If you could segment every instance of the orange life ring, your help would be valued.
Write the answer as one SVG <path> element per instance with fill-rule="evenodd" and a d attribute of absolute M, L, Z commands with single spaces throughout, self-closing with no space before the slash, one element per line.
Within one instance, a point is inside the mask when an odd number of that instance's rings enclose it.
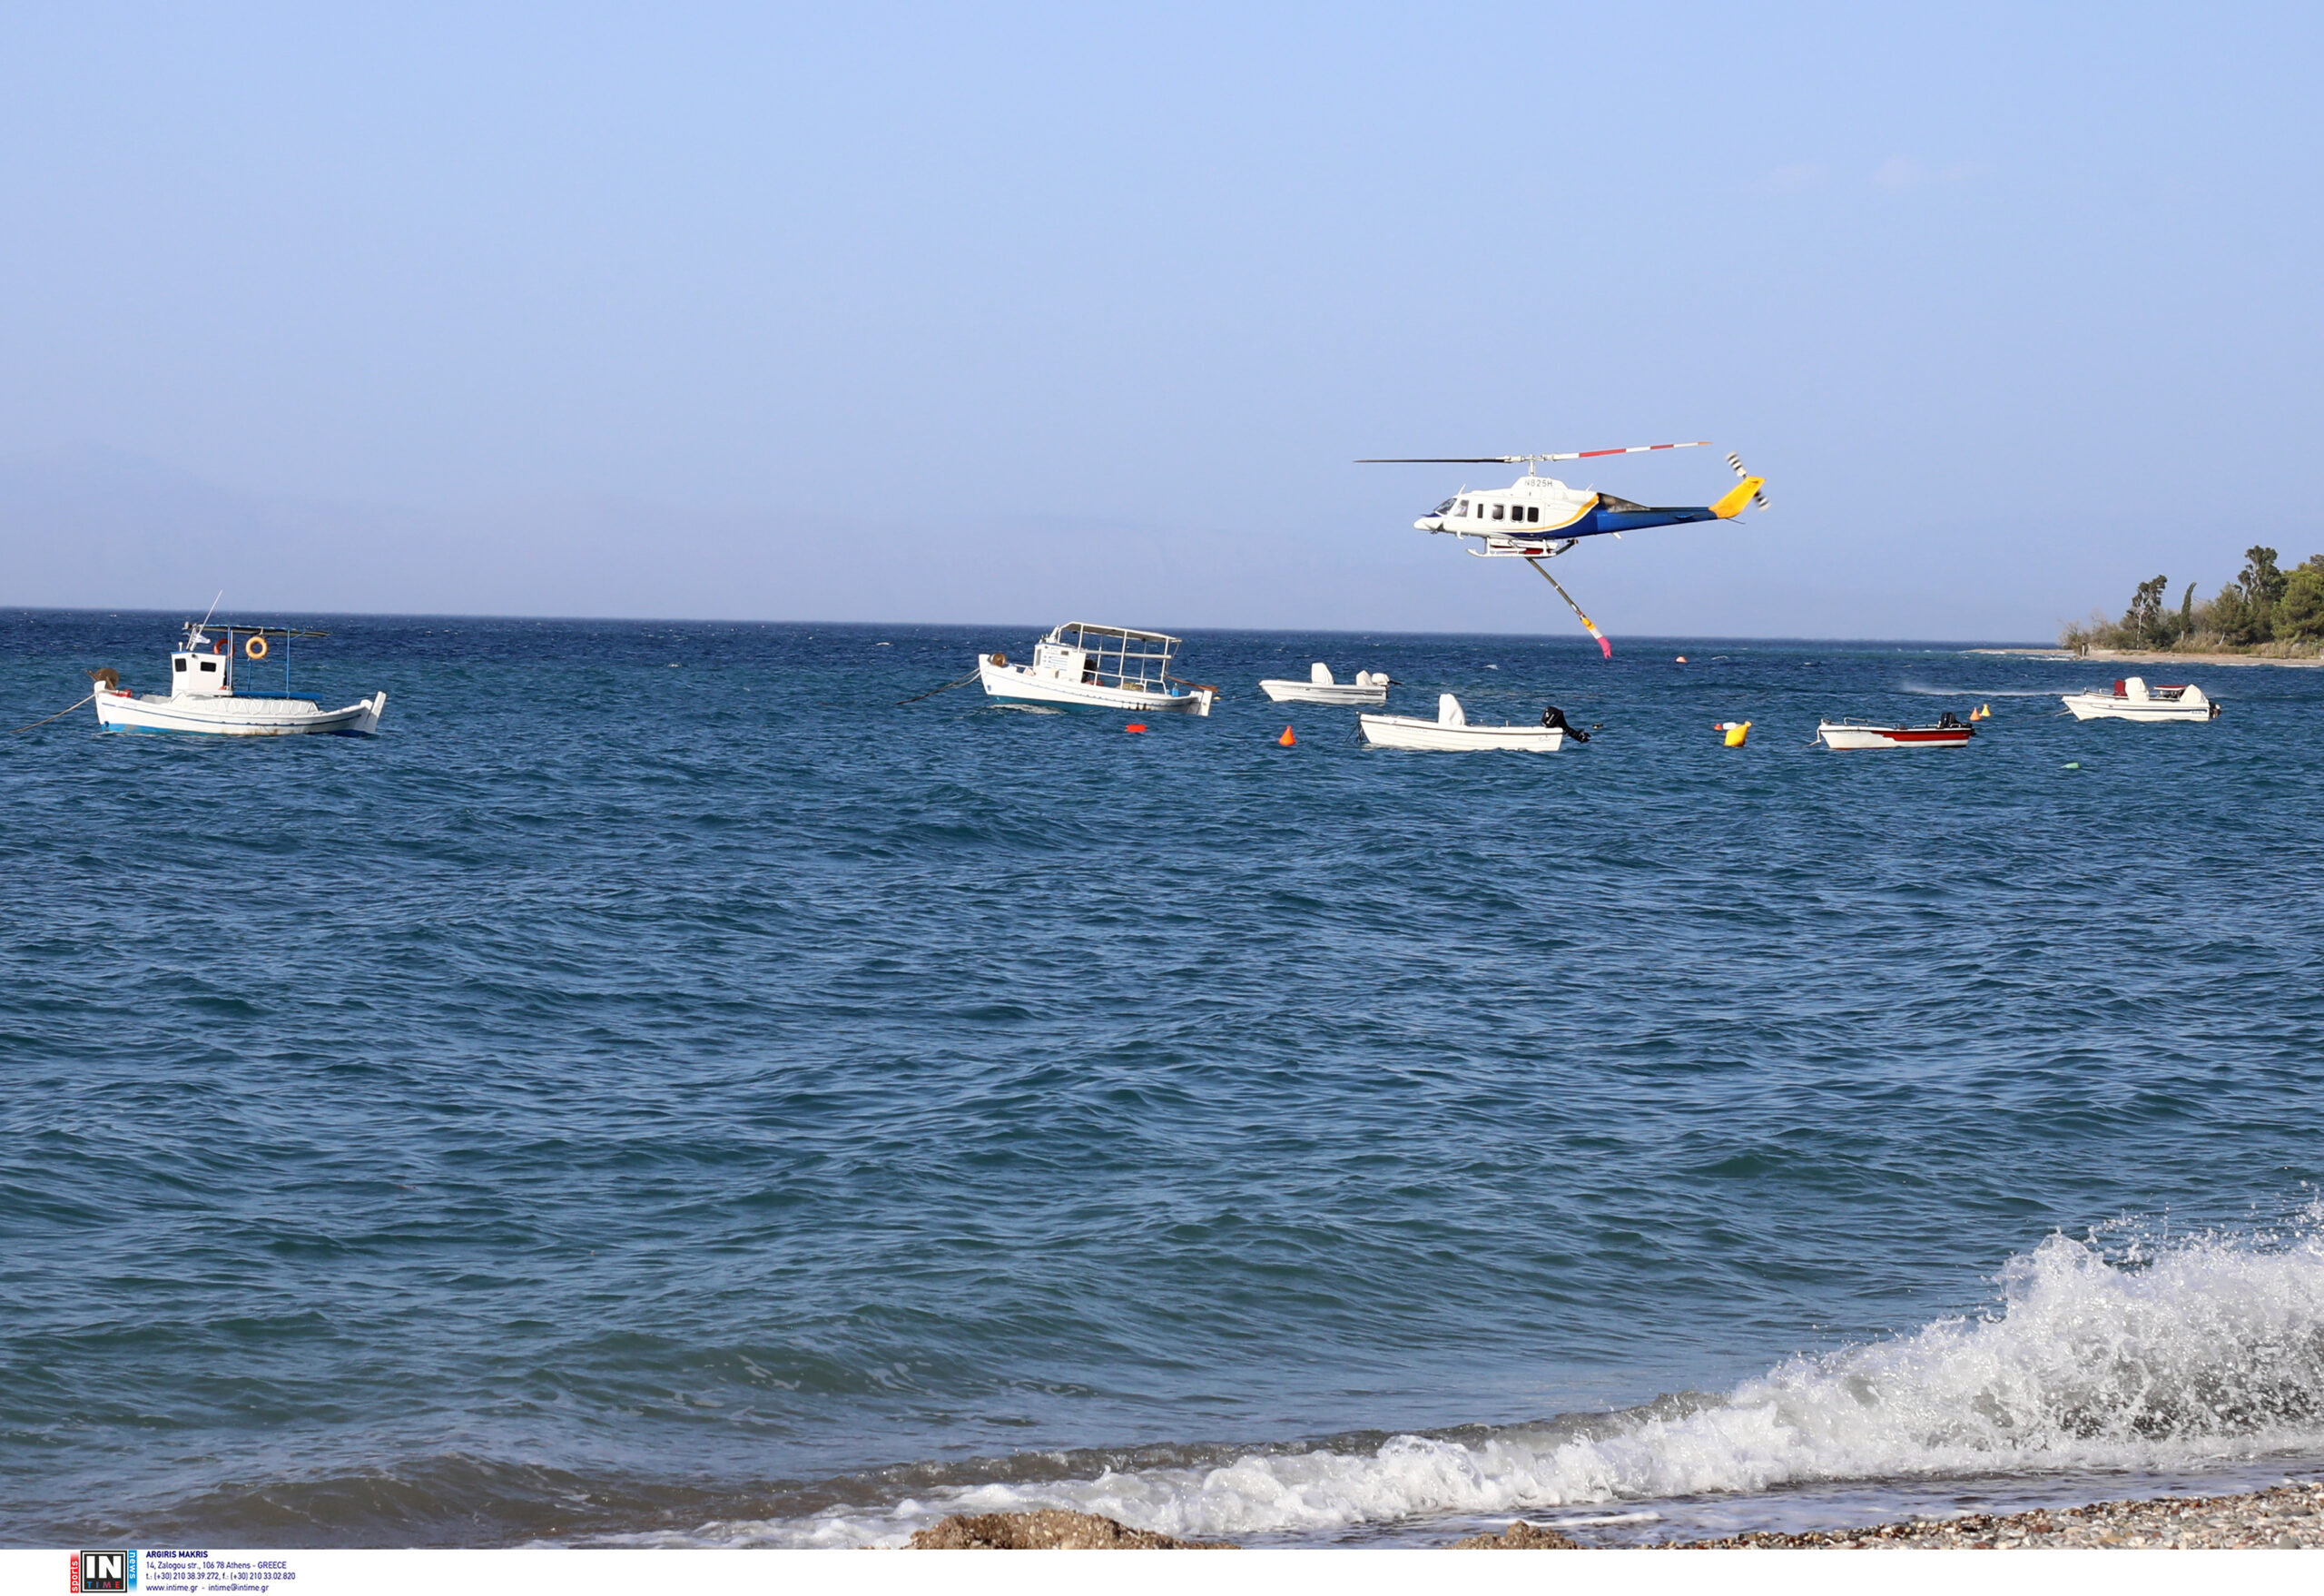
<path fill-rule="evenodd" d="M 268 645 L 262 635 L 252 635 L 245 642 L 244 652 L 247 658 L 253 661 L 261 660 L 266 657 L 269 651 Z"/>

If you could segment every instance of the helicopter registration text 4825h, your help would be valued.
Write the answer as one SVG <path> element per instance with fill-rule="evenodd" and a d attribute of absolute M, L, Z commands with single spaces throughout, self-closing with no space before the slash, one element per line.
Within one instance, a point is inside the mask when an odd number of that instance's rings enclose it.
<path fill-rule="evenodd" d="M 1727 457 L 1739 481 L 1716 502 L 1699 506 L 1651 507 L 1591 489 L 1579 489 L 1536 471 L 1540 462 L 1593 458 L 1708 446 L 1708 440 L 1618 448 L 1507 457 L 1463 457 L 1361 460 L 1356 463 L 1485 463 L 1526 465 L 1526 473 L 1505 489 L 1462 490 L 1414 522 L 1415 529 L 1478 540 L 1483 547 L 1468 551 L 1481 557 L 1526 558 L 1559 593 L 1610 658 L 1612 645 L 1541 562 L 1573 548 L 1581 538 L 1650 527 L 1733 518 L 1750 504 L 1767 509 L 1763 478 L 1748 475 L 1737 454 Z"/>

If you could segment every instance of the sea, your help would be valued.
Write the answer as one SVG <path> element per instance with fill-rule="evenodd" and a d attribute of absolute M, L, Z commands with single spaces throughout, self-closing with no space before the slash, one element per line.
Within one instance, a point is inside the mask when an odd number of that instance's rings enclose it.
<path fill-rule="evenodd" d="M 100 734 L 85 704 L 0 744 L 0 1540 L 11 1544 L 843 1546 L 897 1543 L 948 1513 L 1057 1506 L 1243 1545 L 1432 1545 L 1521 1517 L 1603 1544 L 2270 1484 L 2324 1466 L 2324 671 L 2184 666 L 2225 709 L 2208 725 L 2073 722 L 2057 699 L 2127 668 L 1929 642 L 1809 642 L 1547 636 L 1189 632 L 1179 674 L 1223 689 L 1210 718 L 1002 708 L 958 681 L 980 651 L 1024 655 L 1042 627 L 694 624 L 243 615 L 326 630 L 242 671 L 331 706 L 386 690 L 379 737 L 231 741 Z M 0 697 L 8 728 L 71 706 L 101 665 L 155 691 L 180 615 L 0 612 Z M 1349 710 L 1270 704 L 1256 685 L 1324 662 L 1392 675 L 1391 709 L 1531 723 L 1552 703 L 1590 737 L 1551 755 L 1367 751 Z M 1835 754 L 1810 745 L 1820 716 L 1927 719 L 1992 707 L 1960 751 Z"/>

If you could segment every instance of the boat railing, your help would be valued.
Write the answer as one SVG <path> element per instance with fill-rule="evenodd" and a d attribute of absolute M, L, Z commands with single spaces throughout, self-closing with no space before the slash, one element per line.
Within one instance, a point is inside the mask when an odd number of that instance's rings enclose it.
<path fill-rule="evenodd" d="M 1057 628 L 1049 640 L 1083 652 L 1085 671 L 1103 683 L 1108 677 L 1116 687 L 1153 688 L 1169 679 L 1169 668 L 1181 640 L 1167 635 L 1070 622 Z"/>

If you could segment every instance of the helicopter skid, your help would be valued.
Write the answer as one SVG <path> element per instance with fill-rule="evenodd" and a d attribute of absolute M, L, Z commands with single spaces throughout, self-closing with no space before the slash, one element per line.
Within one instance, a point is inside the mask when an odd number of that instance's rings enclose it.
<path fill-rule="evenodd" d="M 1577 537 L 1520 542 L 1512 540 L 1489 540 L 1483 549 L 1469 549 L 1465 551 L 1474 557 L 1503 557 L 1542 558 L 1552 557 L 1573 547 L 1580 541 Z"/>

